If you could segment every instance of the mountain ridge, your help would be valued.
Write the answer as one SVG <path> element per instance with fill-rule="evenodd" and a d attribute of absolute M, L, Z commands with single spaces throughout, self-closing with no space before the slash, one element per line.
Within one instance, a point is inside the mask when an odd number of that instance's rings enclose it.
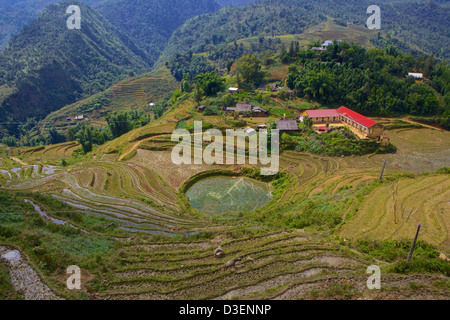
<path fill-rule="evenodd" d="M 74 101 L 81 96 L 94 93 L 111 85 L 135 72 L 142 72 L 150 67 L 145 60 L 145 54 L 135 46 L 132 41 L 118 30 L 108 21 L 85 4 L 77 1 L 63 1 L 45 9 L 40 16 L 15 36 L 10 43 L 0 54 L 0 92 L 5 92 L 4 88 L 9 88 L 9 94 L 3 95 L 1 100 L 3 112 L 1 117 L 5 120 L 11 118 L 22 121 L 27 117 L 44 117 L 47 113 Z M 82 28 L 78 30 L 69 30 L 66 25 L 66 19 L 70 16 L 65 13 L 66 7 L 70 4 L 79 5 L 83 12 Z"/>

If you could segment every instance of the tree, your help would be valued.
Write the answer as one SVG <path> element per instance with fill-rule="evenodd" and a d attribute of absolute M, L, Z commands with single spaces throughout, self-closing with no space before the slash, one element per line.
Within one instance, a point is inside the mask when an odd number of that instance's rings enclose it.
<path fill-rule="evenodd" d="M 251 54 L 250 55 L 246 55 L 237 60 L 236 64 L 235 69 L 236 74 L 242 77 L 243 81 L 247 84 L 259 85 L 262 81 L 264 79 L 265 73 L 261 71 L 261 64 L 255 55 Z"/>
<path fill-rule="evenodd" d="M 313 124 L 313 122 L 311 118 L 307 117 L 305 117 L 303 122 L 305 127 L 310 128 L 312 128 Z"/>
<path fill-rule="evenodd" d="M 202 95 L 200 87 L 198 83 L 196 85 L 195 83 L 194 94 L 194 101 L 197 103 L 195 104 L 199 104 L 202 99 Z"/>
<path fill-rule="evenodd" d="M 216 95 L 216 94 L 224 89 L 225 81 L 225 79 L 220 76 L 216 71 L 213 71 L 209 73 L 203 73 L 196 76 L 197 83 L 203 94 L 207 96 L 211 96 Z"/>
<path fill-rule="evenodd" d="M 119 112 L 121 113 L 114 113 L 113 115 L 107 116 L 106 120 L 113 136 L 113 138 L 117 138 L 131 130 L 130 122 L 128 118 L 128 114 L 124 112 Z"/>
<path fill-rule="evenodd" d="M 92 151 L 93 147 L 93 146 L 91 127 L 84 125 L 79 129 L 81 129 L 77 134 L 77 141 L 82 145 L 83 153 L 86 154 Z"/>
<path fill-rule="evenodd" d="M 182 91 L 185 92 L 189 93 L 191 90 L 190 74 L 188 73 L 187 73 L 183 75 L 183 79 L 181 87 L 182 87 Z"/>
<path fill-rule="evenodd" d="M 49 135 L 46 139 L 46 144 L 56 144 L 64 142 L 66 142 L 66 137 L 58 132 L 55 128 L 56 127 L 52 127 L 49 131 Z"/>

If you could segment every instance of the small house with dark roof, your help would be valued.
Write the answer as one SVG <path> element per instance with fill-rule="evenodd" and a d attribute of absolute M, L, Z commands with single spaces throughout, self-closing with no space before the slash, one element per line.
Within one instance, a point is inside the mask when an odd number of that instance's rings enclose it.
<path fill-rule="evenodd" d="M 248 111 L 246 112 L 252 111 L 252 105 L 250 104 L 236 104 L 236 110 L 237 110 L 241 112 L 245 112 Z"/>
<path fill-rule="evenodd" d="M 277 128 L 280 132 L 280 134 L 285 133 L 289 133 L 296 132 L 300 131 L 296 120 L 278 120 L 280 121 L 276 121 Z"/>
<path fill-rule="evenodd" d="M 252 110 L 252 105 L 250 104 L 236 104 L 236 106 L 234 107 L 227 107 L 226 110 L 227 112 L 231 112 L 238 111 L 241 113 L 246 112 L 251 112 Z"/>
<path fill-rule="evenodd" d="M 253 111 L 253 115 L 256 116 L 262 116 L 260 117 L 266 116 L 268 115 L 268 111 L 260 107 L 255 107 L 251 110 Z"/>
<path fill-rule="evenodd" d="M 261 84 L 258 89 L 261 91 L 269 91 L 266 89 L 270 88 L 268 89 L 273 92 L 278 91 L 279 87 L 277 83 L 269 83 L 265 82 Z"/>

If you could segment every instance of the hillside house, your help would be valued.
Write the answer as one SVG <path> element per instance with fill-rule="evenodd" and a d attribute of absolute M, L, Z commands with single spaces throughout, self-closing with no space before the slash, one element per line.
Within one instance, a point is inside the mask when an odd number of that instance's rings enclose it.
<path fill-rule="evenodd" d="M 314 124 L 336 123 L 340 122 L 340 117 L 336 109 L 324 109 L 322 110 L 306 110 L 302 115 L 302 116 L 306 116 L 310 118 Z"/>
<path fill-rule="evenodd" d="M 415 78 L 415 80 L 423 80 L 424 77 L 422 73 L 408 73 L 408 77 L 411 76 Z"/>
<path fill-rule="evenodd" d="M 270 83 L 264 82 L 266 83 L 262 83 L 259 87 L 259 90 L 264 91 L 270 91 L 274 92 L 279 90 L 280 89 L 278 85 L 279 84 L 274 83 Z M 269 90 L 266 89 L 270 88 L 269 89 Z"/>
<path fill-rule="evenodd" d="M 229 93 L 236 93 L 240 90 L 238 88 L 234 87 L 230 87 L 228 90 Z"/>
<path fill-rule="evenodd" d="M 333 45 L 333 41 L 329 40 L 328 40 L 323 43 L 321 45 L 322 48 L 326 48 L 331 45 Z"/>
<path fill-rule="evenodd" d="M 280 121 L 276 121 L 277 128 L 280 132 L 280 136 L 283 133 L 291 133 L 300 131 L 296 120 L 278 120 Z"/>
<path fill-rule="evenodd" d="M 379 139 L 384 133 L 385 127 L 382 125 L 356 112 L 345 107 L 340 107 L 337 111 L 339 114 L 341 122 L 345 123 L 355 129 L 367 138 L 372 139 Z"/>
<path fill-rule="evenodd" d="M 261 124 L 257 126 L 257 127 L 258 132 L 260 130 L 266 130 L 267 129 L 267 125 L 265 124 Z"/>
<path fill-rule="evenodd" d="M 390 142 L 390 139 L 388 135 L 384 135 L 380 137 L 378 141 L 379 142 L 381 147 L 385 147 L 389 146 Z"/>
<path fill-rule="evenodd" d="M 254 129 L 250 127 L 248 127 L 244 129 L 244 133 L 249 136 L 251 136 L 257 133 L 258 132 Z"/>
<path fill-rule="evenodd" d="M 376 139 L 380 142 L 385 130 L 384 126 L 352 110 L 345 107 L 342 107 L 338 109 L 307 110 L 300 116 L 301 122 L 306 117 L 308 117 L 312 120 L 313 124 L 340 123 L 345 123 L 353 129 L 357 131 L 362 137 L 370 139 Z"/>
<path fill-rule="evenodd" d="M 254 107 L 252 110 L 254 116 L 261 117 L 268 116 L 268 111 L 260 107 Z"/>
<path fill-rule="evenodd" d="M 250 104 L 238 104 L 234 107 L 226 107 L 225 111 L 230 112 L 239 111 L 240 113 L 247 112 L 251 112 L 252 110 L 252 105 Z"/>

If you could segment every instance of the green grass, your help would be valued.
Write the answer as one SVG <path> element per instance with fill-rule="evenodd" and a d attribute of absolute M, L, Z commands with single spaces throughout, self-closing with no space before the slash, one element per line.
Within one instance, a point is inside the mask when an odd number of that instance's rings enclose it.
<path fill-rule="evenodd" d="M 117 263 L 109 258 L 120 248 L 120 243 L 106 236 L 96 234 L 95 230 L 106 232 L 103 227 L 108 221 L 90 216 L 82 215 L 57 200 L 50 197 L 37 194 L 13 193 L 0 192 L 0 198 L 2 205 L 0 212 L 0 242 L 21 247 L 33 263 L 51 283 L 58 283 L 57 276 L 64 273 L 68 265 L 76 265 L 94 275 L 99 276 Z M 84 232 L 68 225 L 62 226 L 46 221 L 38 214 L 30 204 L 24 202 L 23 199 L 30 199 L 46 212 L 53 212 L 57 218 L 62 218 L 76 225 L 82 225 L 88 232 Z M 0 290 L 0 296 L 9 289 L 5 283 Z M 46 208 L 52 208 L 52 210 L 46 211 Z"/>
<path fill-rule="evenodd" d="M 20 294 L 16 293 L 12 284 L 9 277 L 8 269 L 1 263 L 0 264 L 0 300 L 22 300 L 22 298 Z"/>
<path fill-rule="evenodd" d="M 387 267 L 388 271 L 402 274 L 415 273 L 440 273 L 446 276 L 450 276 L 450 263 L 439 258 L 439 252 L 431 245 L 423 241 L 418 241 L 415 248 L 411 262 L 406 262 L 412 243 L 411 241 L 387 241 L 365 240 L 358 240 L 352 245 L 357 249 L 362 252 L 381 260 L 393 263 Z"/>

